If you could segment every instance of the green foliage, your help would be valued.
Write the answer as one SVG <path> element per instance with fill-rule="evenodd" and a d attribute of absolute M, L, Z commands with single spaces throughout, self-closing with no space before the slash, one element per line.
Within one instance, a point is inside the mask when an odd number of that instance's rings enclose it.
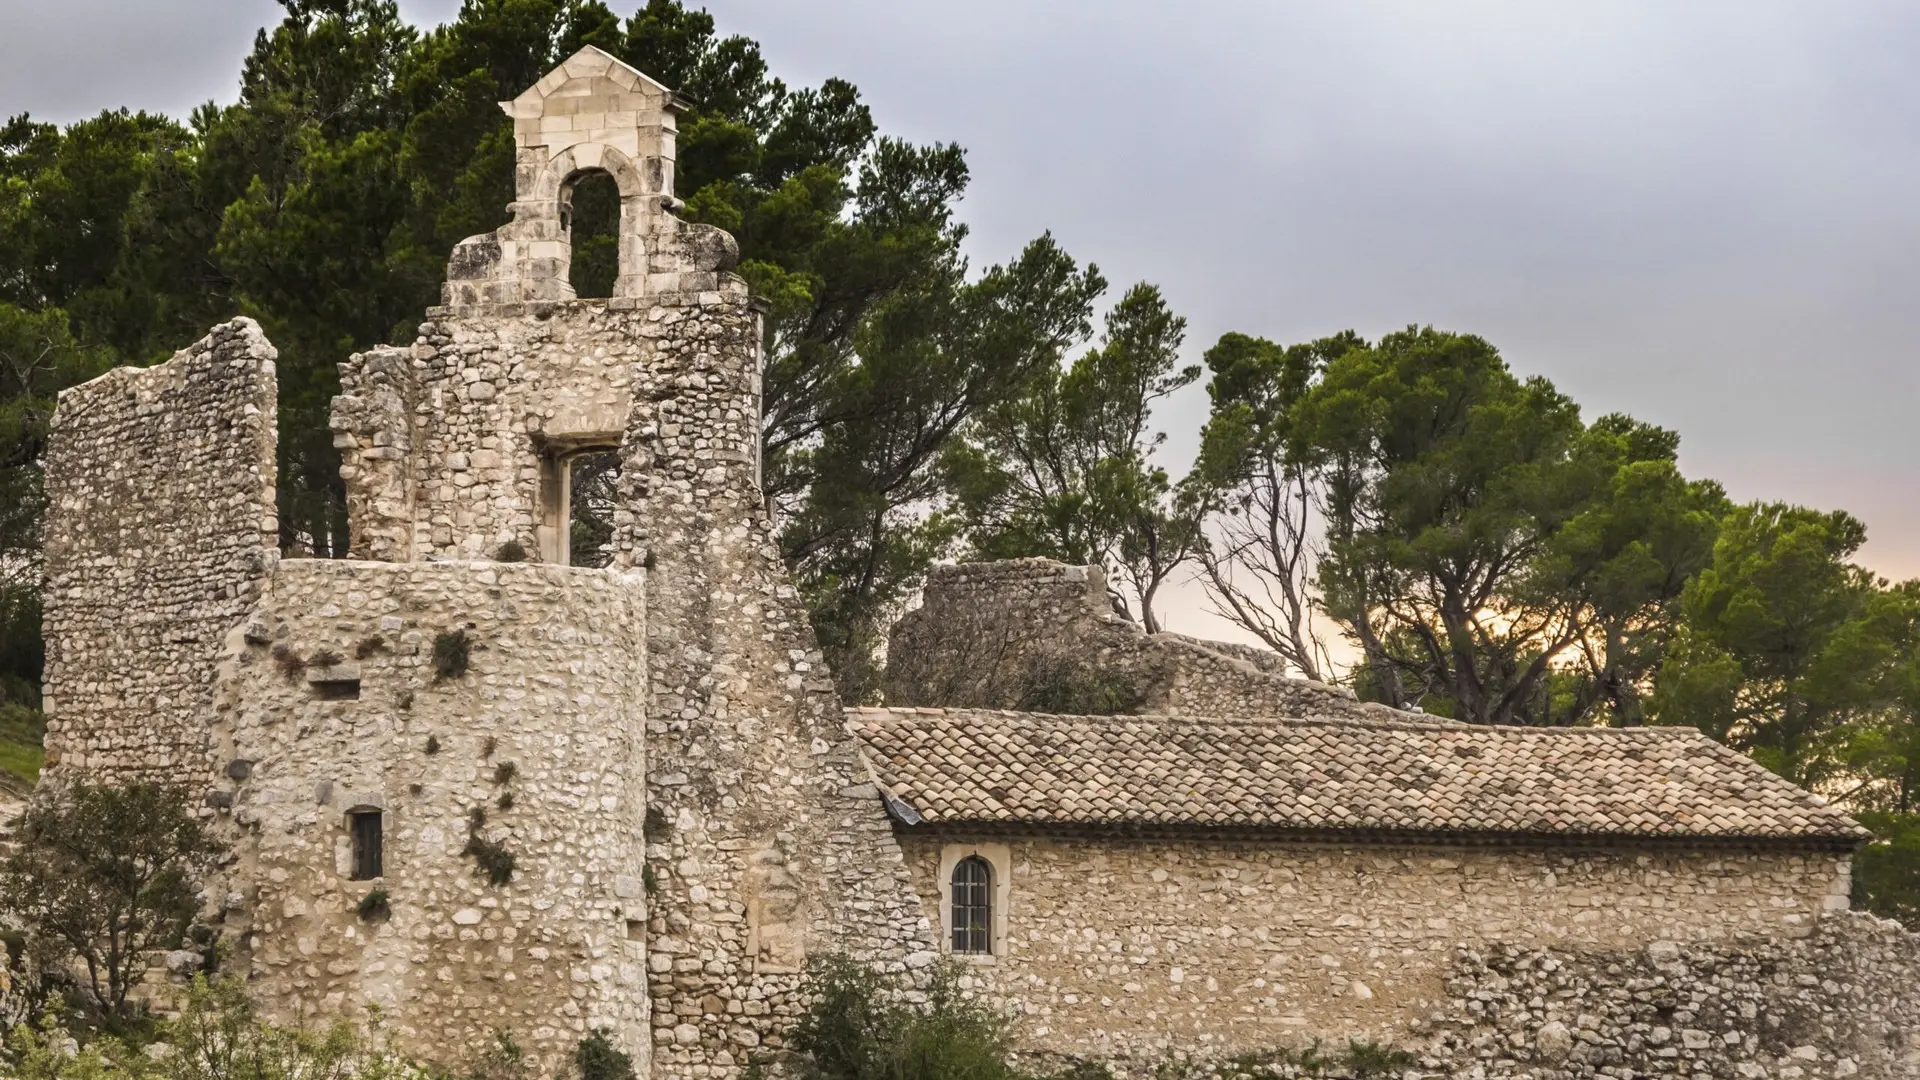
<path fill-rule="evenodd" d="M 1898 920 L 1913 928 L 1920 928 L 1920 814 L 1900 814 L 1881 811 L 1867 811 L 1856 816 L 1876 833 L 1876 840 L 1856 851 L 1852 864 L 1852 903 L 1855 908 Z"/>
<path fill-rule="evenodd" d="M 24 794 L 32 789 L 44 760 L 43 744 L 45 729 L 45 716 L 40 710 L 12 702 L 0 701 L 0 791 L 10 790 L 16 794 Z"/>
<path fill-rule="evenodd" d="M 0 1063 L 18 1080 L 226 1080 L 241 1076 L 256 1080 L 427 1080 L 432 1073 L 398 1055 L 378 1013 L 370 1013 L 365 1033 L 348 1018 L 339 1018 L 320 1032 L 280 1027 L 261 1019 L 238 980 L 209 983 L 201 976 L 190 986 L 184 1005 L 175 1017 L 156 1024 L 153 1045 L 164 1045 L 166 1051 L 156 1057 L 142 1052 L 134 1041 L 109 1036 L 94 1038 L 84 1046 L 75 1046 L 51 1009 L 44 1014 L 38 1027 L 17 1026 L 9 1036 Z"/>
<path fill-rule="evenodd" d="M 921 1005 L 906 1001 L 893 981 L 865 966 L 837 956 L 810 962 L 804 992 L 810 1005 L 790 1030 L 787 1044 L 802 1055 L 793 1071 L 804 1080 L 1024 1080 L 1024 1075 L 1010 1063 L 1008 1022 L 982 1002 L 962 994 L 953 971 L 940 973 Z"/>
<path fill-rule="evenodd" d="M 432 660 L 437 681 L 460 677 L 467 672 L 470 658 L 471 640 L 464 629 L 437 632 L 433 644 Z"/>
<path fill-rule="evenodd" d="M 390 898 L 387 890 L 376 888 L 367 893 L 357 905 L 357 913 L 359 918 L 364 921 L 386 920 L 391 915 Z"/>
<path fill-rule="evenodd" d="M 637 1080 L 636 1073 L 631 1057 L 614 1046 L 605 1032 L 596 1030 L 578 1044 L 575 1054 L 575 1063 L 580 1073 L 581 1080 Z"/>
<path fill-rule="evenodd" d="M 1325 616 L 1357 645 L 1364 661 L 1353 681 L 1373 697 L 1475 722 L 1545 724 L 1641 721 L 1640 699 L 1673 629 L 1680 589 L 1705 558 L 1724 498 L 1715 484 L 1687 482 L 1675 468 L 1676 436 L 1617 415 L 1584 424 L 1575 405 L 1542 379 L 1519 380 L 1487 341 L 1416 327 L 1369 344 L 1351 332 L 1293 348 L 1231 334 L 1207 353 L 1213 408 L 1188 496 L 1205 508 L 1215 538 L 1201 558 L 1211 591 L 1223 610 L 1303 671 L 1319 671 L 1326 654 L 1313 634 L 1312 618 Z"/>
<path fill-rule="evenodd" d="M 1911 804 L 1907 778 L 1902 742 L 1913 738 L 1911 720 L 1886 731 L 1882 709 L 1898 703 L 1911 683 L 1915 644 L 1920 641 L 1920 593 L 1911 588 L 1888 590 L 1872 574 L 1848 561 L 1865 539 L 1865 527 L 1844 512 L 1822 513 L 1795 507 L 1759 504 L 1737 508 L 1724 522 L 1709 565 L 1685 588 L 1686 632 L 1664 665 L 1656 705 L 1661 720 L 1696 725 L 1798 782 L 1816 785 L 1864 767 L 1893 765 L 1891 798 L 1900 810 Z"/>
<path fill-rule="evenodd" d="M 155 949 L 179 949 L 198 910 L 193 877 L 225 850 L 192 813 L 184 791 L 153 784 L 101 786 L 81 783 L 32 803 L 21 822 L 17 847 L 0 866 L 0 895 L 7 896 L 9 909 L 28 925 L 44 971 L 63 970 L 68 957 L 77 959 L 86 973 L 80 988 L 87 1010 L 109 1024 L 124 1023 L 132 1014 L 127 997 L 144 973 L 147 956 Z"/>
<path fill-rule="evenodd" d="M 1403 1071 L 1419 1063 L 1414 1054 L 1372 1041 L 1349 1040 L 1344 1050 L 1326 1051 L 1317 1039 L 1299 1050 L 1276 1048 L 1234 1055 L 1223 1059 L 1199 1061 L 1187 1060 L 1168 1062 L 1156 1070 L 1156 1080 L 1293 1080 L 1297 1078 L 1338 1077 L 1366 1080 L 1399 1076 Z"/>
<path fill-rule="evenodd" d="M 508 541 L 500 546 L 496 552 L 495 560 L 504 563 L 519 563 L 527 561 L 528 555 L 526 548 L 519 541 Z"/>
<path fill-rule="evenodd" d="M 1166 437 L 1148 428 L 1154 404 L 1196 380 L 1199 367 L 1178 365 L 1186 321 L 1171 312 L 1156 287 L 1142 283 L 1131 288 L 1107 314 L 1104 341 L 1064 370 L 1053 364 L 1036 369 L 1018 395 L 983 411 L 967 431 L 967 442 L 949 452 L 947 459 L 967 526 L 964 537 L 974 554 L 990 559 L 1042 555 L 1077 564 L 1100 563 L 1130 588 L 1149 632 L 1159 630 L 1154 604 L 1158 590 L 1201 542 L 1197 515 L 1190 501 L 1177 498 L 1172 480 L 1152 459 Z M 1088 280 L 1083 294 L 1089 302 L 1098 283 Z"/>

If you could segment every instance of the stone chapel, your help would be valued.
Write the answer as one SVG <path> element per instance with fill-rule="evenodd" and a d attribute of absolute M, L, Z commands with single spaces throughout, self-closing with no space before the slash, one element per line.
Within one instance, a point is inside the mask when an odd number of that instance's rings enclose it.
<path fill-rule="evenodd" d="M 354 355 L 330 419 L 348 495 L 350 559 L 285 558 L 277 548 L 275 351 L 254 322 L 236 318 L 152 369 L 119 369 L 61 395 L 47 459 L 47 763 L 43 784 L 147 777 L 189 784 L 234 847 L 206 900 L 253 992 L 274 1016 L 311 1023 L 380 1005 L 407 1051 L 450 1066 L 508 1029 L 546 1075 L 562 1075 L 580 1038 L 602 1030 L 654 1078 L 729 1080 L 778 1055 L 808 959 L 839 953 L 904 974 L 948 962 L 1016 1017 L 1023 1051 L 1145 1073 L 1167 1058 L 1366 1037 L 1420 1050 L 1436 1076 L 1920 1076 L 1920 936 L 1848 909 L 1850 855 L 1868 835 L 1840 812 L 1691 729 L 1483 729 L 1364 704 L 1345 691 L 1288 677 L 1260 650 L 1143 631 L 1109 608 L 1099 570 L 1037 561 L 940 567 L 890 641 L 887 707 L 843 710 L 779 555 L 758 472 L 762 325 L 727 233 L 677 217 L 673 91 L 590 47 L 505 104 L 516 138 L 516 197 L 505 226 L 460 243 L 415 342 Z M 569 280 L 572 188 L 595 171 L 612 177 L 620 196 L 618 277 L 611 298 L 578 299 Z M 578 565 L 569 523 L 571 465 L 584 454 L 616 455 L 615 514 L 597 566 Z M 1063 716 L 1024 711 L 1023 679 L 1083 668 L 1126 691 L 1123 715 Z"/>

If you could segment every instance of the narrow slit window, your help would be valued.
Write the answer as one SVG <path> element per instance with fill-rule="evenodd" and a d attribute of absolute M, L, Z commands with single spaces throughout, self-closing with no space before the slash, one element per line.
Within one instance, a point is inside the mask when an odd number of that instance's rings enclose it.
<path fill-rule="evenodd" d="M 962 859 L 955 865 L 951 885 L 952 913 L 952 951 L 957 954 L 991 954 L 992 899 L 991 868 L 986 860 L 976 855 Z"/>
<path fill-rule="evenodd" d="M 371 880 L 383 876 L 383 832 L 382 813 L 377 810 L 351 811 L 349 818 L 352 847 L 352 880 Z"/>
<path fill-rule="evenodd" d="M 321 700 L 337 701 L 342 700 L 357 700 L 360 696 L 360 681 L 356 679 L 334 679 L 332 680 L 315 680 L 310 684 L 317 698 Z"/>

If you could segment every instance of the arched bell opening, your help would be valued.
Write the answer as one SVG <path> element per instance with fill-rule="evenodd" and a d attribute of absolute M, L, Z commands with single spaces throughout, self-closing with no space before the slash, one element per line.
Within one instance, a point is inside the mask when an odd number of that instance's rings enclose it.
<path fill-rule="evenodd" d="M 570 246 L 569 281 L 577 298 L 606 298 L 614 295 L 621 264 L 620 250 L 626 239 L 622 227 L 622 197 L 616 179 L 603 169 L 587 169 L 577 173 L 567 181 L 560 194 L 560 222 Z"/>

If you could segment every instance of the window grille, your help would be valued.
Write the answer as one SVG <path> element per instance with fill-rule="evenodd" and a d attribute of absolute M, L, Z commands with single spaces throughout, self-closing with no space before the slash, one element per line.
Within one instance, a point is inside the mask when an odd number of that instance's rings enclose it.
<path fill-rule="evenodd" d="M 976 855 L 962 859 L 955 865 L 951 885 L 952 915 L 952 952 L 959 954 L 991 954 L 992 898 L 991 867 L 986 860 Z"/>

